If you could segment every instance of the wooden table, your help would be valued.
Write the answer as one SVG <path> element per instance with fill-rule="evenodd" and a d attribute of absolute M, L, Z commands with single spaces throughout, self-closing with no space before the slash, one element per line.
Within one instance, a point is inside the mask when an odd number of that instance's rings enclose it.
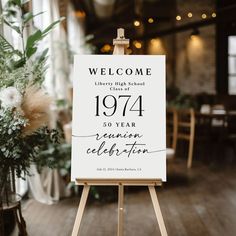
<path fill-rule="evenodd" d="M 228 125 L 228 123 L 227 123 L 230 118 L 236 118 L 236 111 L 227 111 L 224 113 L 205 113 L 195 112 L 196 118 L 198 123 L 196 124 L 203 124 L 207 122 L 208 123 L 212 126 L 214 126 L 212 121 L 215 120 L 221 120 L 223 123 L 222 127 L 227 127 Z"/>
<path fill-rule="evenodd" d="M 196 120 L 196 135 L 195 139 L 200 142 L 201 148 L 202 149 L 198 149 L 203 151 L 203 155 L 207 158 L 215 157 L 218 159 L 223 159 L 225 155 L 225 147 L 229 147 L 232 148 L 236 156 L 236 111 L 226 111 L 226 114 L 206 113 L 195 112 Z"/>

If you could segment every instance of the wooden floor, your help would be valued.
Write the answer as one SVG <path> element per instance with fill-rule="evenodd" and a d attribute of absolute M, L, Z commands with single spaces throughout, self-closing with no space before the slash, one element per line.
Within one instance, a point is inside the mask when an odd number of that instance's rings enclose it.
<path fill-rule="evenodd" d="M 164 218 L 169 236 L 205 236 L 209 235 L 220 236 L 236 236 L 236 164 L 227 167 L 223 167 L 212 170 L 201 164 L 195 165 L 192 170 L 187 171 L 183 162 L 171 166 L 168 176 L 168 181 L 162 188 L 157 190 Z M 38 203 L 33 200 L 29 200 L 24 206 L 23 213 L 27 223 L 29 236 L 69 236 L 71 234 L 79 199 L 67 199 L 61 201 L 57 204 L 49 206 Z M 149 194 L 147 190 L 143 190 L 125 194 L 125 236 L 152 236 L 160 235 L 157 225 Z M 91 203 L 86 209 L 81 228 L 81 236 L 112 236 L 116 235 L 117 220 L 117 203 L 111 203 L 103 204 L 99 203 Z"/>

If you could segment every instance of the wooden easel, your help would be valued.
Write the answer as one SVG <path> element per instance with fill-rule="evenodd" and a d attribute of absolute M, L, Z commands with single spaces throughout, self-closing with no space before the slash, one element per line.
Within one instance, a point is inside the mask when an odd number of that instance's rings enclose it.
<path fill-rule="evenodd" d="M 84 185 L 83 190 L 73 229 L 72 236 L 76 236 L 78 235 L 81 222 L 87 199 L 89 192 L 91 186 L 105 186 L 103 185 L 112 186 L 118 186 L 118 223 L 117 236 L 123 236 L 124 209 L 124 186 L 148 186 L 155 213 L 160 230 L 162 236 L 167 236 L 167 233 L 159 203 L 156 193 L 155 186 L 162 186 L 162 180 L 152 179 L 94 179 L 77 179 L 76 182 L 77 185 Z M 129 44 L 129 40 L 124 38 L 124 29 L 120 28 L 117 32 L 117 38 L 113 40 L 114 49 L 113 54 L 118 55 L 124 55 L 127 47 Z"/>

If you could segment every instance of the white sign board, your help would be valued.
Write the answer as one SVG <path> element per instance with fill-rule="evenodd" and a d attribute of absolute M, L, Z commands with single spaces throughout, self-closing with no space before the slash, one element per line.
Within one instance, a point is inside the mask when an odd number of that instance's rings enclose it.
<path fill-rule="evenodd" d="M 74 61 L 73 102 L 72 147 L 72 180 L 79 179 L 97 179 L 159 179 L 166 180 L 166 126 L 165 119 L 166 115 L 165 92 L 165 56 L 113 55 L 76 55 Z"/>

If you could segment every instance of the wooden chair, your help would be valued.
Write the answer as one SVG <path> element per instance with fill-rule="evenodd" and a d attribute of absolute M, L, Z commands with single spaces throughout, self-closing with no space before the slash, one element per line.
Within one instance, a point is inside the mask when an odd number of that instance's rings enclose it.
<path fill-rule="evenodd" d="M 192 164 L 193 154 L 194 141 L 195 131 L 195 116 L 194 109 L 190 108 L 192 109 L 179 109 L 177 112 L 178 119 L 177 124 L 177 135 L 176 148 L 178 140 L 185 140 L 189 142 L 188 152 L 187 167 L 187 168 L 191 168 Z"/>
<path fill-rule="evenodd" d="M 177 141 L 177 126 L 178 118 L 176 109 L 172 108 L 168 108 L 166 114 L 166 120 L 167 138 L 167 157 L 167 161 L 168 159 L 172 159 L 175 157 Z"/>

